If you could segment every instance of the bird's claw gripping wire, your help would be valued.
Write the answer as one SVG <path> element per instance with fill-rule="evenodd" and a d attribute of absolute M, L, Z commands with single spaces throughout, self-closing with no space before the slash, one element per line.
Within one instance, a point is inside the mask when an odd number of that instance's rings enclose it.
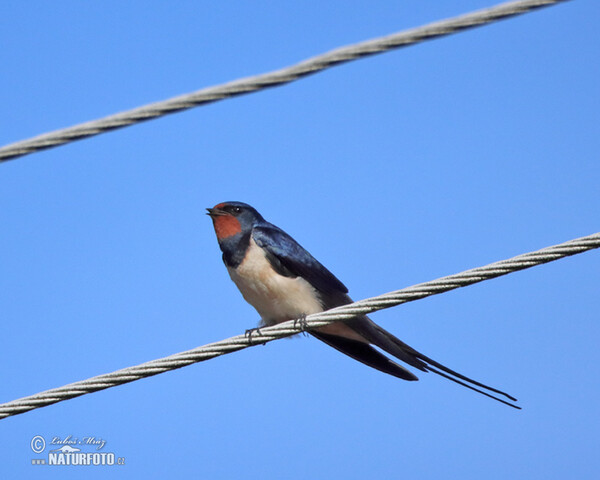
<path fill-rule="evenodd" d="M 293 327 L 296 328 L 299 326 L 301 331 L 300 333 L 305 336 L 308 336 L 308 331 L 307 333 L 308 327 L 307 316 L 306 314 L 302 314 L 299 318 L 294 319 Z"/>
<path fill-rule="evenodd" d="M 254 327 L 256 328 L 247 329 L 245 332 L 245 337 L 249 338 L 248 339 L 248 342 L 251 343 L 252 339 L 252 335 L 256 334 L 259 336 L 263 335 L 262 334 L 260 330 L 260 327 Z M 264 346 L 267 343 L 263 343 Z"/>

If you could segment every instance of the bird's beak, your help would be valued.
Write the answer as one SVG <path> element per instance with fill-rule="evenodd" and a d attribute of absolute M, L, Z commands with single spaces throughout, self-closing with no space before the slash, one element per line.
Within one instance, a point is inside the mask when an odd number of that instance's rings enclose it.
<path fill-rule="evenodd" d="M 206 208 L 207 212 L 207 216 L 208 215 L 212 217 L 219 216 L 223 216 L 228 214 L 224 211 L 220 209 L 215 207 L 216 208 Z"/>

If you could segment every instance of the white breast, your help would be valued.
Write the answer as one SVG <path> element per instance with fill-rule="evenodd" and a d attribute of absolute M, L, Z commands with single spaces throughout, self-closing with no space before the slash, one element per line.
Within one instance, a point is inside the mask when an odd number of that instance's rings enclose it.
<path fill-rule="evenodd" d="M 228 271 L 231 278 L 241 292 L 245 300 L 257 310 L 266 325 L 271 325 L 287 320 L 298 318 L 302 316 L 323 311 L 316 291 L 308 282 L 299 277 L 293 278 L 282 276 L 275 272 L 266 258 L 263 251 L 251 238 L 247 254 L 243 262 L 235 269 L 228 267 Z"/>

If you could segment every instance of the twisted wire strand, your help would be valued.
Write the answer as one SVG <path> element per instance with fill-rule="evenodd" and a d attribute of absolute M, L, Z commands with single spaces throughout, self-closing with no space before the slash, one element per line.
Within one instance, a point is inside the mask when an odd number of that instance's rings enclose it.
<path fill-rule="evenodd" d="M 339 307 L 320 313 L 307 316 L 303 321 L 291 320 L 272 327 L 265 327 L 250 334 L 240 335 L 169 356 L 88 379 L 5 403 L 0 405 L 0 419 L 15 415 L 86 394 L 131 382 L 196 363 L 253 346 L 296 334 L 304 330 L 319 327 L 391 307 L 490 279 L 600 247 L 600 232 L 591 235 L 459 273 Z"/>
<path fill-rule="evenodd" d="M 543 7 L 569 0 L 518 0 L 407 30 L 336 49 L 324 54 L 313 57 L 289 67 L 259 75 L 236 80 L 225 84 L 210 87 L 162 101 L 48 133 L 10 144 L 0 148 L 0 162 L 18 158 L 31 153 L 159 117 L 238 95 L 245 94 L 288 83 L 337 65 L 368 56 L 411 45 L 528 12 Z"/>

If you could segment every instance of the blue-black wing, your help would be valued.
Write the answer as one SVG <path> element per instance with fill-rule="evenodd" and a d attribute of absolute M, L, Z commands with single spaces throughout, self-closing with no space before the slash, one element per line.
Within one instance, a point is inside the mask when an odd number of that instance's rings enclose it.
<path fill-rule="evenodd" d="M 265 224 L 259 226 L 255 226 L 252 232 L 252 236 L 257 245 L 265 250 L 267 258 L 275 270 L 282 275 L 290 277 L 301 277 L 313 286 L 320 293 L 326 303 L 331 303 L 326 300 L 329 296 L 342 299 L 348 292 L 346 286 L 289 235 L 279 228 L 271 224 Z"/>

